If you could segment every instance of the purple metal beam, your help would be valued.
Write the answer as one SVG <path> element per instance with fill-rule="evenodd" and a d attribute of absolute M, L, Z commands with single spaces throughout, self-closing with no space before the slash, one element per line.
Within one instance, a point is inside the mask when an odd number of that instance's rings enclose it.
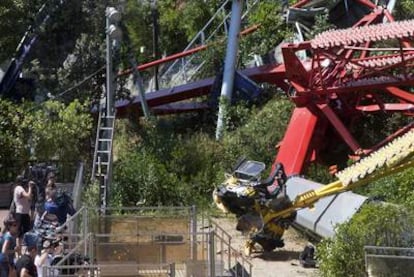
<path fill-rule="evenodd" d="M 146 94 L 146 99 L 148 106 L 152 108 L 158 106 L 180 101 L 210 94 L 212 85 L 214 84 L 214 77 L 191 83 L 157 91 L 150 92 Z M 285 81 L 284 66 L 282 65 L 274 64 L 255 68 L 248 69 L 241 71 L 242 74 L 257 82 L 267 82 L 276 84 Z M 123 100 L 115 102 L 115 107 L 117 111 L 117 116 L 120 117 L 124 116 L 128 110 L 132 110 L 141 111 L 140 98 L 137 96 L 130 100 Z M 286 90 L 289 86 L 285 86 Z"/>

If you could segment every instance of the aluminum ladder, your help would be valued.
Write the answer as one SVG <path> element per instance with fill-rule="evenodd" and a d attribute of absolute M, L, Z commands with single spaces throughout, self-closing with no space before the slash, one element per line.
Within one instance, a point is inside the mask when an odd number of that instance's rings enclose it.
<path fill-rule="evenodd" d="M 100 185 L 100 204 L 102 209 L 105 209 L 107 205 L 107 200 L 109 184 L 112 176 L 112 160 L 113 140 L 115 124 L 116 115 L 110 116 L 106 115 L 101 109 L 99 113 L 98 121 L 95 145 L 93 163 L 92 174 L 91 176 L 92 180 L 98 180 Z"/>

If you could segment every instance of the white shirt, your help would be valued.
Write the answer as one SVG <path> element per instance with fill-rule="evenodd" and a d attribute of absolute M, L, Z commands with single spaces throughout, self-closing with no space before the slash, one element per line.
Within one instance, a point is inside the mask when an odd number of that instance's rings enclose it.
<path fill-rule="evenodd" d="M 14 190 L 14 200 L 16 207 L 16 213 L 23 214 L 29 214 L 30 212 L 30 206 L 31 202 L 28 198 L 23 196 L 23 192 L 25 192 L 24 188 L 21 186 L 16 186 Z"/>
<path fill-rule="evenodd" d="M 46 266 L 50 266 L 52 262 L 53 258 L 53 256 L 52 255 L 48 253 L 46 259 L 45 259 L 43 264 L 41 264 L 41 255 L 37 254 L 34 260 L 34 263 L 36 267 L 37 271 L 37 275 L 38 277 L 42 277 L 43 275 L 43 267 Z M 58 272 L 56 272 L 56 275 L 51 275 L 54 276 L 58 276 Z M 48 272 L 46 273 L 50 273 L 52 272 Z"/>

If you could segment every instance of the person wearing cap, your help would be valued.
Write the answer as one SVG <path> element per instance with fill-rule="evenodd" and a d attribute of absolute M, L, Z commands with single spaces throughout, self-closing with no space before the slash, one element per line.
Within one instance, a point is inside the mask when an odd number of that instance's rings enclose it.
<path fill-rule="evenodd" d="M 35 183 L 31 181 L 28 182 L 24 180 L 23 176 L 18 176 L 16 180 L 16 186 L 14 190 L 13 198 L 16 208 L 15 216 L 17 221 L 19 225 L 19 230 L 20 232 L 19 237 L 23 236 L 24 233 L 28 232 L 31 228 L 31 220 L 30 216 L 31 206 L 31 202 L 33 190 Z"/>
<path fill-rule="evenodd" d="M 36 233 L 32 232 L 26 232 L 23 237 L 23 253 L 17 261 L 16 263 L 17 277 L 37 277 L 37 269 L 34 263 L 34 260 L 36 256 L 38 251 L 38 247 L 39 237 Z"/>
<path fill-rule="evenodd" d="M 47 276 L 46 274 L 42 274 L 45 266 L 49 266 L 52 264 L 53 258 L 56 252 L 60 253 L 60 248 L 61 250 L 60 244 L 56 245 L 50 242 L 50 240 L 44 240 L 42 244 L 42 250 L 36 256 L 34 260 L 34 264 L 36 265 L 37 271 L 37 275 L 38 277 Z M 53 273 L 52 276 L 58 276 L 59 274 L 59 270 L 54 269 L 53 271 L 48 274 Z"/>
<path fill-rule="evenodd" d="M 18 234 L 18 226 L 17 222 L 13 216 L 10 213 L 7 218 L 4 220 L 4 224 L 5 228 L 2 233 L 0 240 L 1 251 L 0 256 L 0 277 L 5 277 L 14 276 L 13 273 L 15 271 L 14 260 L 15 253 L 16 247 L 16 238 Z"/>

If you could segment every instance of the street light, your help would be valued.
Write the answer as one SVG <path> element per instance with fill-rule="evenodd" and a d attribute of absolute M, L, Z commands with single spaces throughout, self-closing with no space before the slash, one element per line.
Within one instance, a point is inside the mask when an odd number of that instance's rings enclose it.
<path fill-rule="evenodd" d="M 107 7 L 106 12 L 106 16 L 111 22 L 116 23 L 120 21 L 121 19 L 121 14 L 113 7 Z"/>
<path fill-rule="evenodd" d="M 122 36 L 122 32 L 118 27 L 113 24 L 112 24 L 108 27 L 107 31 L 107 35 L 108 35 L 110 39 L 115 40 L 120 40 Z"/>
<path fill-rule="evenodd" d="M 112 64 L 113 49 L 121 38 L 122 34 L 121 30 L 116 25 L 121 19 L 121 15 L 114 7 L 107 7 L 105 12 L 106 22 L 106 27 L 105 31 L 106 35 L 106 119 L 104 125 L 107 129 L 103 130 L 104 134 L 97 134 L 105 137 L 103 138 L 112 140 L 113 135 L 114 113 L 114 75 L 113 62 Z M 107 148 L 103 151 L 107 151 L 107 173 L 101 181 L 101 188 L 103 188 L 101 203 L 102 208 L 105 209 L 106 207 L 112 175 L 112 142 L 105 144 Z"/>
<path fill-rule="evenodd" d="M 121 16 L 120 12 L 113 7 L 107 7 L 105 12 L 106 18 L 106 74 L 107 78 L 106 91 L 106 99 L 107 97 L 106 106 L 106 110 L 107 116 L 112 116 L 114 113 L 113 109 L 114 95 L 113 89 L 114 81 L 114 75 L 112 62 L 113 48 L 113 43 L 121 39 L 122 33 L 120 29 L 115 25 L 121 20 Z"/>

